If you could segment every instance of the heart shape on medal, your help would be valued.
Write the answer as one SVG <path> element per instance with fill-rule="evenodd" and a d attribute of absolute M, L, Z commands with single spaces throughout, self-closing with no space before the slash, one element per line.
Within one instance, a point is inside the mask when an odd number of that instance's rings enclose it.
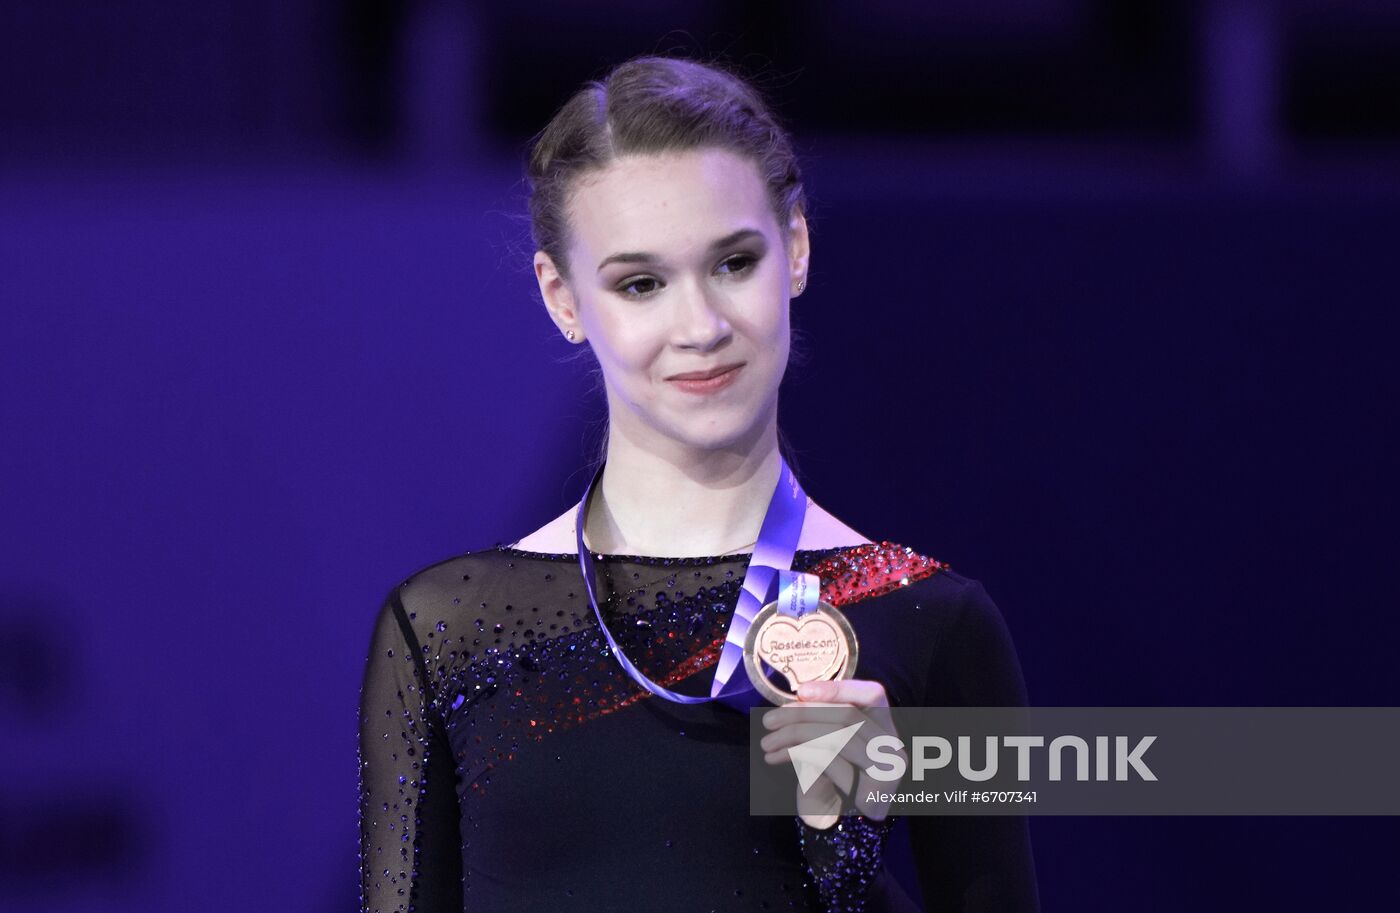
<path fill-rule="evenodd" d="M 846 640 L 834 622 L 817 611 L 795 618 L 786 615 L 776 614 L 767 619 L 758 633 L 754 650 L 756 655 L 788 680 L 793 692 L 804 682 L 833 679 L 839 674 L 847 659 Z"/>

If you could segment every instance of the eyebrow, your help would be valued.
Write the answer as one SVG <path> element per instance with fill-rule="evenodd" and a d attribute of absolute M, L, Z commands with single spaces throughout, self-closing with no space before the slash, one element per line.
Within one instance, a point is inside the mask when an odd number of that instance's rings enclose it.
<path fill-rule="evenodd" d="M 607 265 L 614 262 L 633 263 L 650 263 L 657 262 L 660 258 L 654 254 L 647 252 L 624 252 L 611 255 L 603 259 L 596 268 L 599 272 Z M 756 229 L 745 227 L 716 240 L 710 244 L 708 250 L 713 252 L 751 237 L 762 237 L 762 233 Z"/>

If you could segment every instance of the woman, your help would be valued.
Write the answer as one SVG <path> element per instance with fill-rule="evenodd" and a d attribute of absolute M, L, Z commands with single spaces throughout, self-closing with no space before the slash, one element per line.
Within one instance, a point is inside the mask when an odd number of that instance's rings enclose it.
<path fill-rule="evenodd" d="M 783 491 L 801 493 L 778 445 L 777 398 L 789 351 L 789 301 L 806 287 L 810 250 L 801 180 L 788 138 L 750 85 L 717 67 L 654 56 L 630 61 L 578 92 L 537 138 L 529 163 L 535 274 L 547 313 L 567 341 L 590 346 L 604 377 L 609 414 L 606 458 L 581 504 L 516 541 L 441 561 L 415 573 L 389 594 L 374 628 L 361 697 L 361 875 L 366 911 L 915 909 L 882 863 L 893 819 L 878 812 L 781 818 L 748 815 L 748 732 L 742 671 L 725 679 L 726 630 L 745 602 L 752 557 Z M 878 711 L 888 706 L 1024 704 L 1022 677 L 1002 618 L 979 584 L 908 548 L 865 536 L 804 497 L 790 543 L 791 569 L 820 577 L 822 598 L 842 608 L 859 638 L 857 677 L 815 684 L 799 700 Z M 1033 869 L 1024 819 L 909 817 L 908 832 L 925 909 L 1035 909 Z M 768 763 L 782 763 L 800 728 L 782 725 L 763 739 Z M 822 776 L 826 796 L 850 793 L 855 771 L 840 760 Z"/>

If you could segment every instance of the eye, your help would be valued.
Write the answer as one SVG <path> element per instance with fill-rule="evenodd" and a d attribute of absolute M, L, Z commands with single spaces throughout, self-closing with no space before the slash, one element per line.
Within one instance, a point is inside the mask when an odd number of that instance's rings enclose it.
<path fill-rule="evenodd" d="M 742 273 L 748 271 L 756 263 L 758 258 L 749 254 L 737 254 L 727 258 L 721 262 L 720 267 L 729 267 L 728 272 L 732 274 Z"/>
<path fill-rule="evenodd" d="M 641 298 L 655 291 L 659 284 L 655 278 L 647 276 L 635 276 L 627 279 L 617 286 L 617 291 L 630 298 Z M 645 287 L 639 291 L 632 291 L 633 287 L 639 284 Z"/>

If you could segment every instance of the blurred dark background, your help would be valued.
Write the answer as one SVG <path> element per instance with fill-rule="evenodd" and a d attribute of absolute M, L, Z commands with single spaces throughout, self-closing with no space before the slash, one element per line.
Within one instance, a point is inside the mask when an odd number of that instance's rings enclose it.
<path fill-rule="evenodd" d="M 356 903 L 355 705 L 371 618 L 388 588 L 428 561 L 522 536 L 577 498 L 603 409 L 536 300 L 520 170 L 527 140 L 581 82 L 640 52 L 719 57 L 744 67 L 795 130 L 812 200 L 812 281 L 793 314 L 811 358 L 789 371 L 783 418 L 808 490 L 860 530 L 914 546 L 985 582 L 1016 636 L 1033 703 L 1045 705 L 1397 705 L 1395 255 L 1400 236 L 1400 5 L 1389 0 L 868 0 L 862 3 L 432 2 L 20 0 L 0 6 L 0 331 L 0 908 L 35 910 L 353 910 Z M 1390 818 L 1084 818 L 1032 819 L 1042 894 L 1047 910 L 1305 909 L 1395 903 L 1400 826 Z"/>

